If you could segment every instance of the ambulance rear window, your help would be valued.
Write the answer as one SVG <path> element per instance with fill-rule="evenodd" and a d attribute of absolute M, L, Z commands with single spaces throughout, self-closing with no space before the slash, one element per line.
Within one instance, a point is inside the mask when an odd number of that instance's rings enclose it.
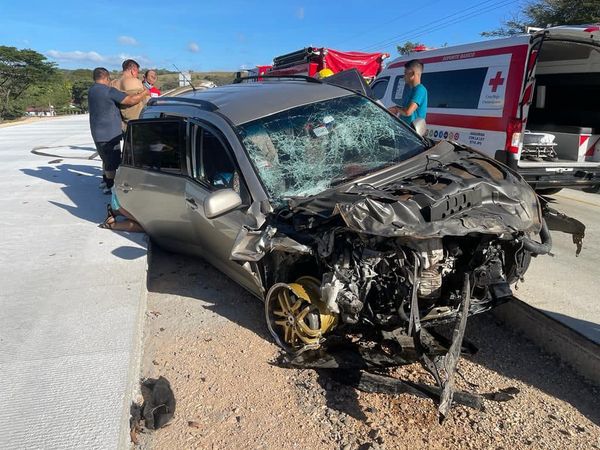
<path fill-rule="evenodd" d="M 436 108 L 478 109 L 478 107 L 483 85 L 487 74 L 487 67 L 475 68 L 438 72 L 423 72 L 421 82 L 428 90 L 428 108 Z M 404 83 L 403 77 L 397 77 L 393 91 L 395 103 L 401 104 L 403 90 L 399 83 Z"/>

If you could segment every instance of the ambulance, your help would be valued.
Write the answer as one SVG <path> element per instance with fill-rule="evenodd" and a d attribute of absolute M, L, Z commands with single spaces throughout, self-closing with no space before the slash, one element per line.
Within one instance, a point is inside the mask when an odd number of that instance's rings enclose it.
<path fill-rule="evenodd" d="M 421 83 L 428 89 L 427 137 L 436 140 L 451 140 L 479 150 L 516 169 L 538 192 L 551 194 L 565 187 L 577 187 L 593 191 L 600 189 L 600 24 L 594 25 L 552 27 L 527 34 L 463 45 L 410 53 L 391 61 L 371 85 L 374 94 L 387 107 L 400 104 L 404 87 L 403 73 L 405 62 L 418 58 L 425 65 Z"/>

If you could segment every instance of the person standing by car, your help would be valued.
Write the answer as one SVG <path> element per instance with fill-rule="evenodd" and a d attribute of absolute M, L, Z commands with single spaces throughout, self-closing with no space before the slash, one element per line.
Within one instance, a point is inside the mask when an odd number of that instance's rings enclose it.
<path fill-rule="evenodd" d="M 139 65 L 134 59 L 127 59 L 122 64 L 122 74 L 120 78 L 111 82 L 111 86 L 129 95 L 135 95 L 146 91 L 143 84 L 139 79 Z M 122 128 L 123 134 L 126 130 L 128 120 L 138 119 L 145 102 L 141 102 L 131 106 L 121 105 L 120 110 L 122 121 Z"/>
<path fill-rule="evenodd" d="M 142 83 L 145 88 L 150 92 L 150 97 L 157 97 L 161 95 L 161 91 L 157 88 L 156 88 L 155 84 L 157 80 L 157 74 L 155 70 L 151 69 L 145 72 Z"/>
<path fill-rule="evenodd" d="M 421 77 L 424 65 L 418 59 L 414 59 L 407 62 L 404 67 L 404 80 L 405 84 L 401 101 L 402 106 L 390 106 L 389 111 L 399 117 L 410 125 L 418 118 L 425 120 L 427 112 L 428 93 L 426 88 L 421 82 Z"/>
<path fill-rule="evenodd" d="M 128 107 L 141 104 L 143 100 L 149 96 L 149 92 L 143 89 L 141 93 L 133 95 L 128 95 L 110 86 L 110 75 L 107 69 L 99 67 L 94 69 L 93 74 L 94 83 L 90 88 L 88 92 L 89 117 L 91 133 L 97 150 L 103 162 L 103 172 L 104 194 L 110 194 L 114 181 L 116 170 L 120 164 L 121 156 L 120 142 L 122 138 L 121 117 L 119 110 L 120 105 Z"/>

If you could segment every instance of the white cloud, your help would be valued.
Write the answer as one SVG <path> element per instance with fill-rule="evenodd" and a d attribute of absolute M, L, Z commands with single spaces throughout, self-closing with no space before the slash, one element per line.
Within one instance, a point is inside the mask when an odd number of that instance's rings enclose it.
<path fill-rule="evenodd" d="M 296 16 L 299 20 L 303 20 L 305 16 L 305 11 L 303 5 L 296 10 Z"/>
<path fill-rule="evenodd" d="M 76 61 L 99 62 L 107 62 L 108 58 L 94 51 L 90 51 L 86 52 L 77 50 L 75 51 L 68 51 L 66 52 L 54 50 L 50 50 L 45 54 L 48 56 L 59 61 Z"/>
<path fill-rule="evenodd" d="M 142 55 L 132 55 L 124 53 L 121 53 L 117 55 L 103 55 L 95 51 L 82 51 L 78 50 L 72 51 L 66 51 L 50 50 L 45 52 L 46 56 L 59 62 L 69 63 L 90 64 L 98 65 L 101 64 L 112 67 L 117 66 L 118 68 L 125 59 L 133 59 L 143 66 L 149 66 L 151 62 L 150 59 Z"/>
<path fill-rule="evenodd" d="M 200 49 L 199 45 L 195 42 L 190 42 L 187 47 L 188 50 L 193 53 L 197 53 L 201 50 Z"/>
<path fill-rule="evenodd" d="M 138 41 L 133 37 L 124 35 L 122 35 L 118 37 L 118 42 L 123 45 L 129 45 L 133 46 L 138 45 Z"/>
<path fill-rule="evenodd" d="M 139 63 L 142 66 L 148 66 L 150 65 L 152 61 L 148 58 L 142 55 L 132 55 L 125 53 L 120 53 L 118 56 L 114 57 L 110 57 L 111 60 L 117 60 L 120 65 L 124 60 L 128 59 L 132 59 Z"/>

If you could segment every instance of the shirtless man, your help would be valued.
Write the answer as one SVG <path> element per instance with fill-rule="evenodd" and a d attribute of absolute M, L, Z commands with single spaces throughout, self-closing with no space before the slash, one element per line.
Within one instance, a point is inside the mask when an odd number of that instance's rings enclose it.
<path fill-rule="evenodd" d="M 140 65 L 135 60 L 127 59 L 122 64 L 123 71 L 120 78 L 111 82 L 111 86 L 129 95 L 135 95 L 146 91 L 142 83 L 138 78 Z M 145 101 L 132 106 L 121 105 L 120 109 L 122 121 L 122 129 L 125 133 L 128 121 L 138 119 L 141 111 L 147 102 L 147 96 Z"/>

